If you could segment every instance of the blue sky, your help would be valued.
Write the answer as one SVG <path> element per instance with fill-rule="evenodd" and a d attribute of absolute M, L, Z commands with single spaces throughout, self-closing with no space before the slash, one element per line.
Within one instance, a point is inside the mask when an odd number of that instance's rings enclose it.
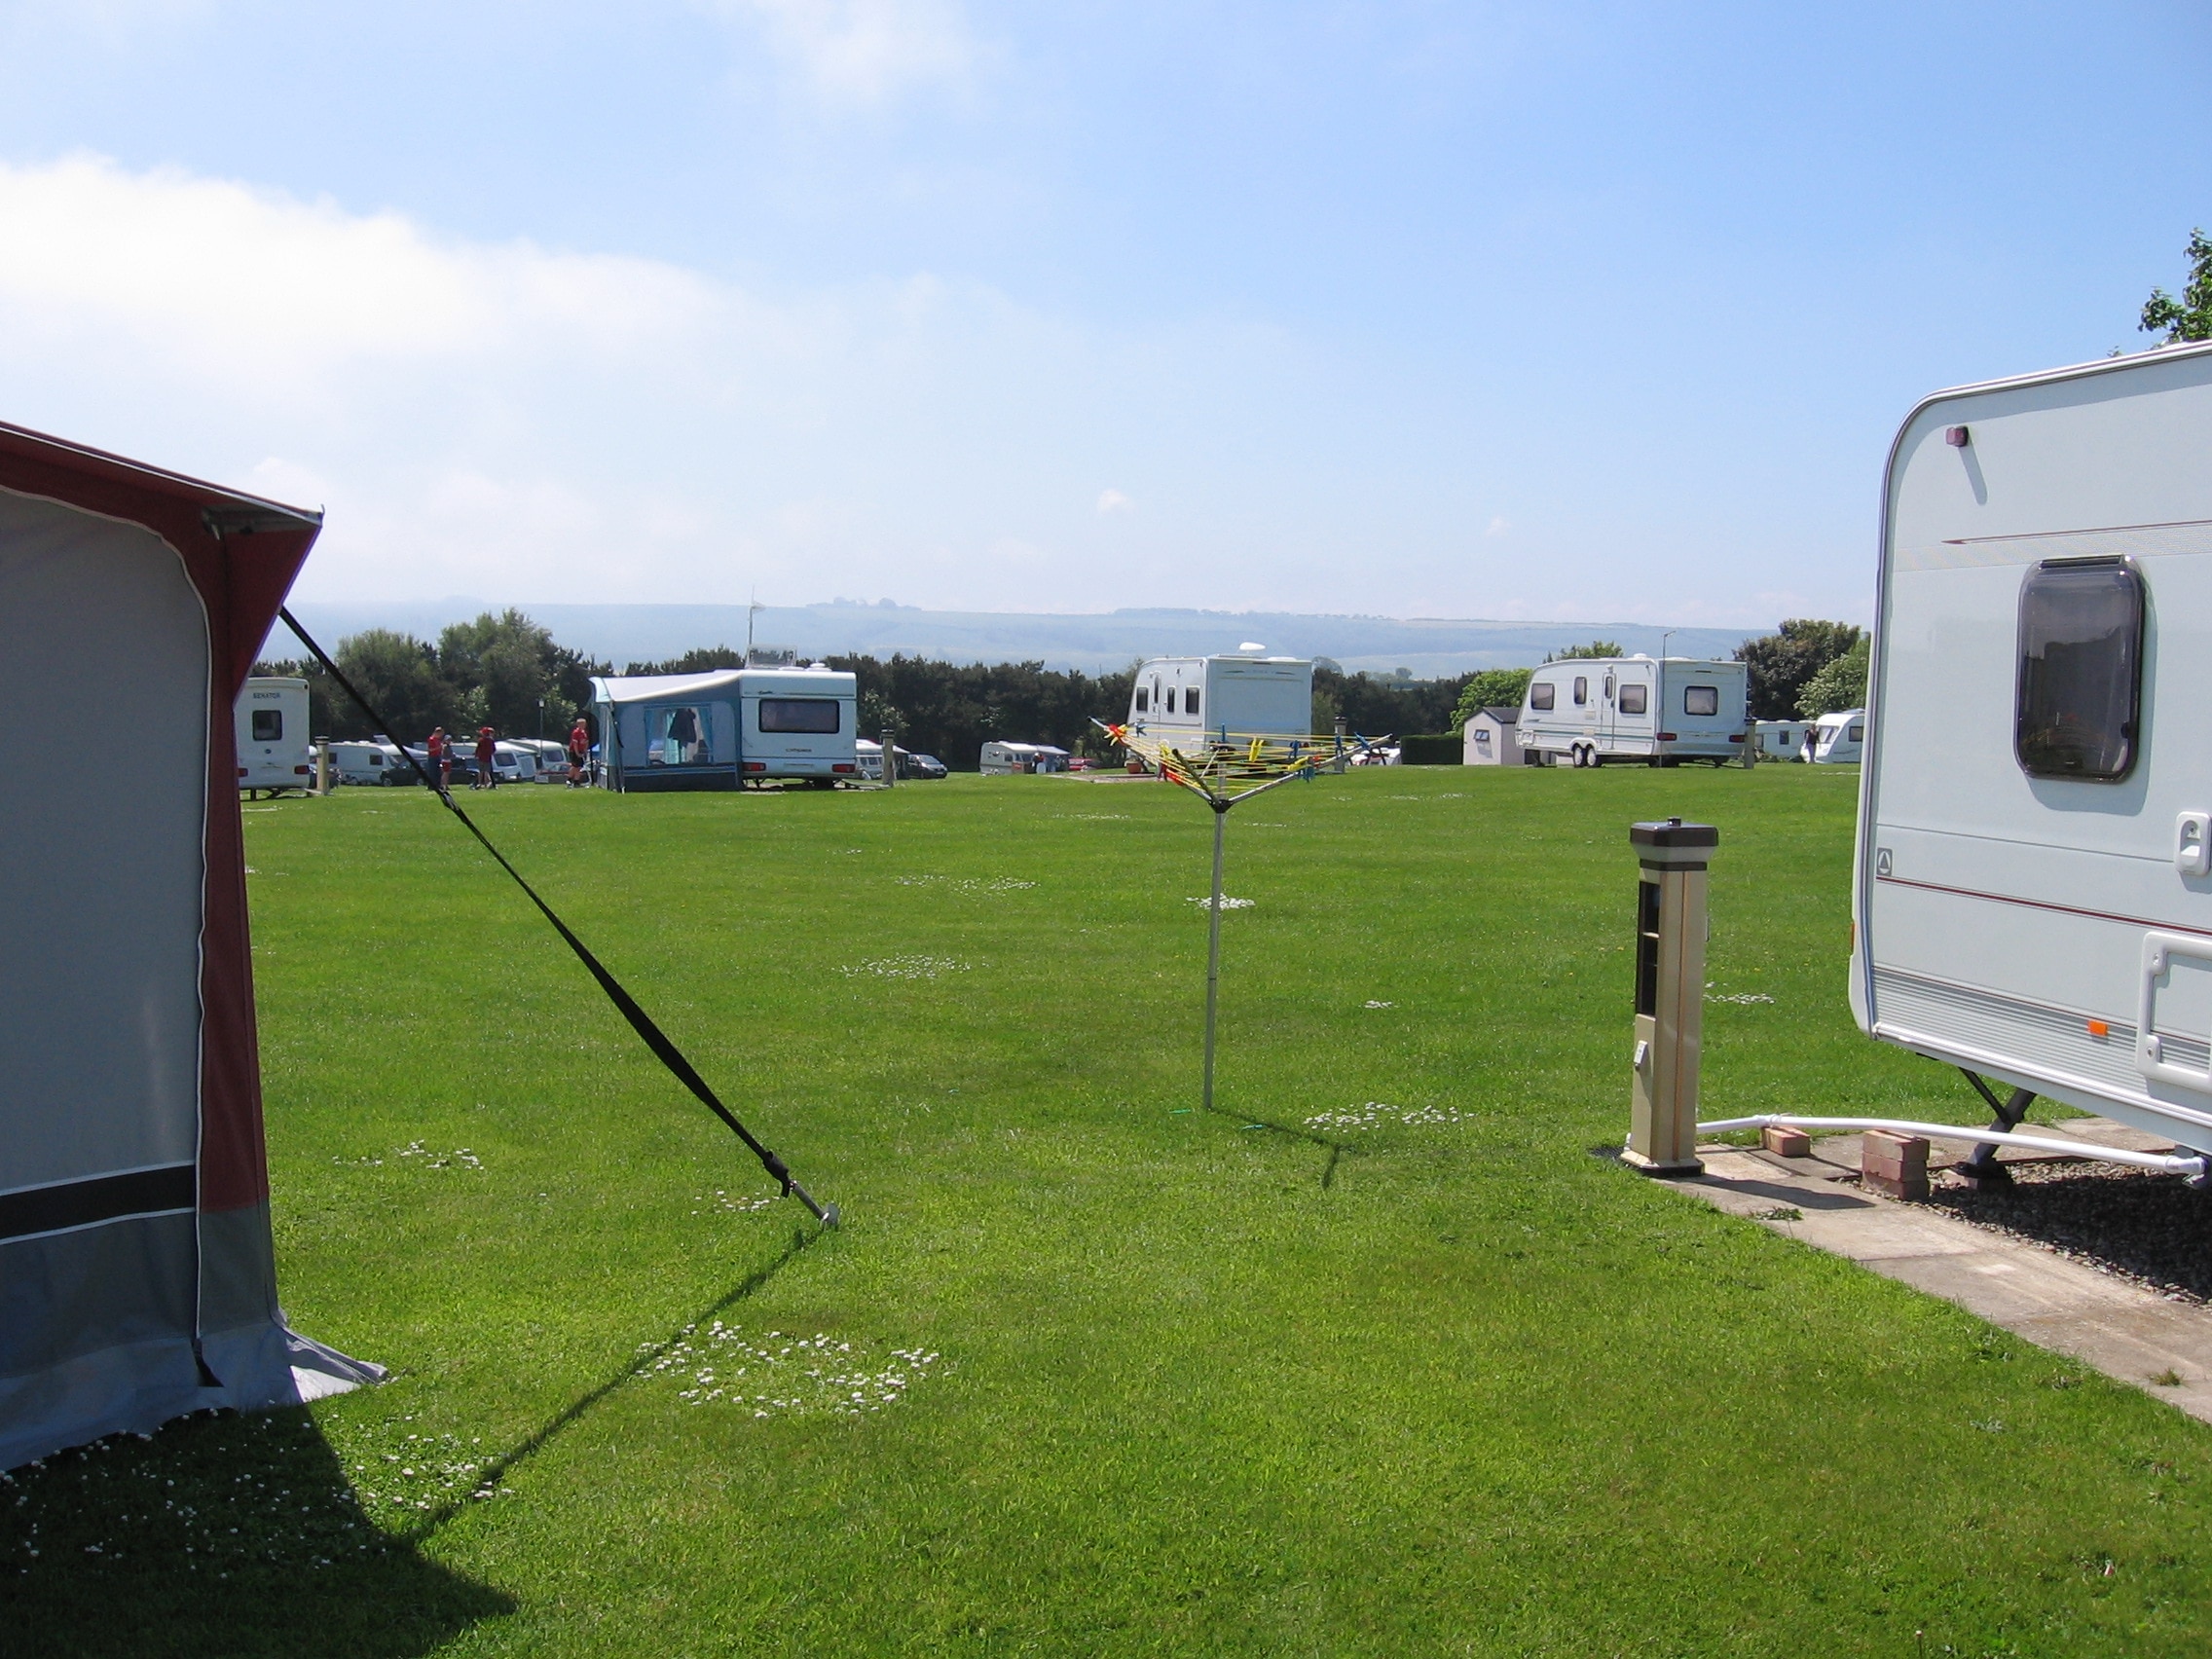
<path fill-rule="evenodd" d="M 2178 286 L 2189 229 L 2212 221 L 2206 139 L 2212 19 L 2199 6 L 1879 5 L 989 4 L 979 0 L 712 0 L 331 8 L 208 0 L 0 2 L 0 417 L 330 510 L 302 595 L 664 602 L 883 598 L 931 607 L 1078 610 L 1135 605 L 1756 625 L 1792 613 L 1865 616 L 1880 464 L 1908 405 L 1934 387 L 2138 348 L 2133 319 L 2152 283 Z"/>

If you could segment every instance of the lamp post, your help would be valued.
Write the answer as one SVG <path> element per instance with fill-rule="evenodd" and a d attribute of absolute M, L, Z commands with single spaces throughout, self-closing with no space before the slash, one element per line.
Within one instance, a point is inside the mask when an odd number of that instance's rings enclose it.
<path fill-rule="evenodd" d="M 1679 630 L 1668 630 L 1663 632 L 1661 652 L 1659 653 L 1661 660 L 1665 660 L 1667 656 L 1667 642 L 1672 638 L 1672 633 Z"/>
<path fill-rule="evenodd" d="M 545 705 L 545 699 L 540 695 L 536 701 L 537 716 L 536 732 L 536 738 L 538 742 L 543 742 L 543 716 Z"/>

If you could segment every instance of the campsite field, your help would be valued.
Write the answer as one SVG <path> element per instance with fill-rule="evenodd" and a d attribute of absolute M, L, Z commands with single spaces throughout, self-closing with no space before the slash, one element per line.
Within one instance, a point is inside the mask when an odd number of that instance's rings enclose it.
<path fill-rule="evenodd" d="M 462 799 L 846 1226 L 823 1237 L 642 1049 L 534 911 L 429 798 L 391 790 L 258 805 L 246 816 L 280 1278 L 298 1329 L 393 1370 L 387 1385 L 261 1419 L 203 1419 L 20 1473 L 0 1488 L 0 1614 L 10 1654 L 2187 1654 L 2212 1645 L 2212 1430 L 1950 1309 L 1630 1174 L 1597 1155 L 1625 1130 L 1632 820 L 1677 812 L 1716 822 L 1708 1105 L 1972 1115 L 1956 1076 L 1861 1040 L 1842 1002 L 1853 771 L 1376 771 L 1282 789 L 1232 817 L 1225 987 L 1221 1115 L 1196 1112 L 1207 815 L 1160 784 L 966 778 L 871 794 L 630 797 L 517 788 Z"/>

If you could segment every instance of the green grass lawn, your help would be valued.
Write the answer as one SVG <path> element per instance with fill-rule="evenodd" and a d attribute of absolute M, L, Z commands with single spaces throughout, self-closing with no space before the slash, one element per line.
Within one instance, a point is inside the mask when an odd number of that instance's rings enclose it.
<path fill-rule="evenodd" d="M 817 1237 L 728 1134 L 652 1062 L 535 913 L 427 796 L 391 790 L 266 804 L 246 817 L 280 1277 L 297 1327 L 393 1371 L 387 1385 L 260 1419 L 203 1419 L 17 1474 L 0 1494 L 0 1648 L 12 1653 L 249 1654 L 2203 1654 L 2212 1643 L 2211 1432 L 2146 1396 L 1594 1157 L 1626 1130 L 1633 820 L 1677 813 L 1719 824 L 1710 957 L 1709 1009 L 1706 1107 L 1973 1117 L 1957 1074 L 1860 1038 L 1843 1000 L 1854 768 L 1738 771 L 1376 770 L 1277 790 L 1231 818 L 1224 980 L 1220 1115 L 1195 1112 L 1205 932 L 1206 812 L 1161 784 L 967 778 L 869 794 L 626 796 L 516 788 L 463 800 L 846 1227 Z"/>

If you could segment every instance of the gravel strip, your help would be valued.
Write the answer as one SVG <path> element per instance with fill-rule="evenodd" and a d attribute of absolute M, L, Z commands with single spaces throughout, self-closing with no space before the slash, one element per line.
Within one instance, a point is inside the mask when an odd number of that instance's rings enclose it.
<path fill-rule="evenodd" d="M 2172 1301 L 2203 1305 L 2212 1301 L 2212 1197 L 2190 1189 L 2184 1177 L 2096 1161 L 2011 1163 L 2012 1187 L 1973 1191 L 1939 1173 L 1926 1204 L 1978 1227 L 2046 1247 L 2105 1273 L 2135 1282 Z"/>

